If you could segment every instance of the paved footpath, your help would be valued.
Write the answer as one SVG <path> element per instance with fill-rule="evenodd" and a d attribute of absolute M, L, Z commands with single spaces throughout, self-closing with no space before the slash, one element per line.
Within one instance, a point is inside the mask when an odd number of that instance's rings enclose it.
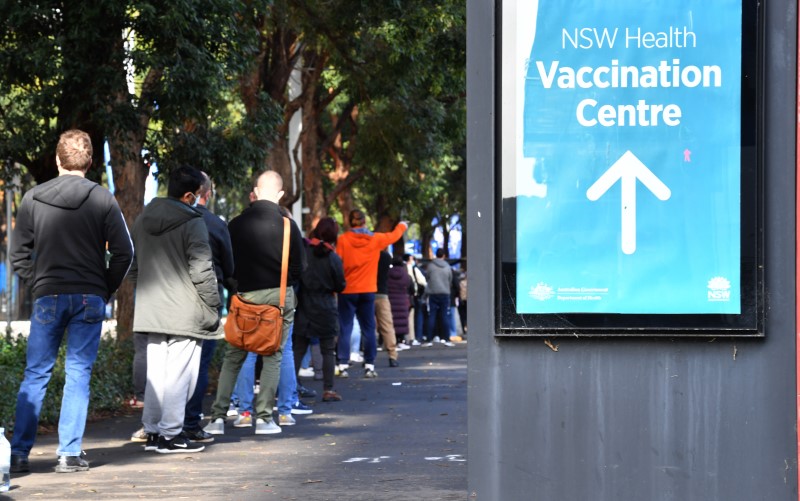
<path fill-rule="evenodd" d="M 344 500 L 352 501 L 395 500 L 467 500 L 467 400 L 466 342 L 450 349 L 441 345 L 428 348 L 417 347 L 400 353 L 401 368 L 389 368 L 386 352 L 379 353 L 376 368 L 380 376 L 374 380 L 355 377 L 361 370 L 352 371 L 349 379 L 336 378 L 336 388 L 345 400 L 335 403 L 305 400 L 315 411 L 311 416 L 295 416 L 299 424 L 285 427 L 280 435 L 255 436 L 252 429 L 233 429 L 230 417 L 225 436 L 220 436 L 202 452 L 193 454 L 161 454 L 143 451 L 142 444 L 128 441 L 130 435 L 140 424 L 140 413 L 88 423 L 84 444 L 92 470 L 69 474 L 54 474 L 56 434 L 40 435 L 31 455 L 31 473 L 11 477 L 10 499 L 173 499 L 292 500 L 311 501 Z M 322 382 L 303 379 L 305 385 L 322 393 Z"/>

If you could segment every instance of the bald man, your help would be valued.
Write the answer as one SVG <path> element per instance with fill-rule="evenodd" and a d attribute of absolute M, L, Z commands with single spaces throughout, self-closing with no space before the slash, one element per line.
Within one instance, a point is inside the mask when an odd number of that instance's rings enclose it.
<path fill-rule="evenodd" d="M 237 291 L 245 301 L 257 304 L 279 305 L 282 250 L 283 242 L 283 218 L 278 203 L 283 196 L 283 181 L 280 175 L 273 171 L 266 171 L 258 177 L 253 190 L 255 201 L 228 225 L 234 257 L 234 278 L 237 283 Z M 274 354 L 262 357 L 263 363 L 260 379 L 260 390 L 255 401 L 256 424 L 255 435 L 281 433 L 281 427 L 273 421 L 272 408 L 278 383 L 282 349 Z M 244 351 L 228 344 L 221 369 L 216 398 L 212 408 L 211 422 L 203 429 L 210 434 L 224 434 L 224 426 L 232 391 L 238 374 L 247 355 Z M 305 264 L 302 234 L 296 224 L 290 220 L 290 235 L 288 273 L 281 346 L 285 346 L 293 320 L 296 302 L 293 287 L 299 280 Z"/>

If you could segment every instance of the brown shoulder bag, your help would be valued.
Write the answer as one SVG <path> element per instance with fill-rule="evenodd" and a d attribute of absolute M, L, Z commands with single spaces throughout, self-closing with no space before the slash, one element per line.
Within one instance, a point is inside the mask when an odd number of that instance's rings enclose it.
<path fill-rule="evenodd" d="M 266 304 L 256 304 L 245 301 L 239 294 L 233 296 L 224 329 L 226 341 L 232 345 L 243 350 L 261 355 L 272 355 L 280 349 L 282 337 L 283 314 L 285 305 L 286 289 L 288 269 L 288 258 L 290 231 L 290 224 L 288 218 L 283 217 L 284 224 L 279 307 Z"/>

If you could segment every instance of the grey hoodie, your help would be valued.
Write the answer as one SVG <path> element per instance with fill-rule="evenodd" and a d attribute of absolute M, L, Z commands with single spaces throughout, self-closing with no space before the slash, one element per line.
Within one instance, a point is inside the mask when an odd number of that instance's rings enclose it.
<path fill-rule="evenodd" d="M 444 259 L 436 258 L 429 263 L 426 270 L 426 276 L 428 284 L 426 290 L 427 294 L 445 294 L 449 295 L 451 291 L 452 273 L 452 268 Z"/>
<path fill-rule="evenodd" d="M 169 198 L 157 198 L 147 205 L 135 223 L 132 232 L 136 250 L 134 264 L 129 275 L 136 287 L 134 319 L 134 331 L 139 332 L 185 336 L 203 339 L 214 339 L 222 337 L 217 310 L 220 302 L 207 229 L 200 212 L 177 200 Z"/>
<path fill-rule="evenodd" d="M 32 188 L 25 195 L 19 209 L 11 241 L 10 258 L 14 270 L 32 289 L 34 299 L 52 294 L 95 294 L 107 300 L 118 288 L 130 266 L 133 254 L 133 246 L 123 216 L 113 195 L 95 183 L 76 175 L 63 175 Z M 111 257 L 106 261 L 106 249 Z"/>

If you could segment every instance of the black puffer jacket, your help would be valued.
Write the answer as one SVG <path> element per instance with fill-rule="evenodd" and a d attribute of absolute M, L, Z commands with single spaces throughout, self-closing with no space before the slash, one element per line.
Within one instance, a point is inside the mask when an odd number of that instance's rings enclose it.
<path fill-rule="evenodd" d="M 341 258 L 334 252 L 332 247 L 318 240 L 311 240 L 306 246 L 307 268 L 302 274 L 298 297 L 298 306 L 295 314 L 294 329 L 294 335 L 309 337 L 327 338 L 337 336 L 339 332 L 338 311 L 336 293 L 343 291 L 346 286 Z"/>
<path fill-rule="evenodd" d="M 409 333 L 409 312 L 410 308 L 409 291 L 411 288 L 411 279 L 407 272 L 407 267 L 403 264 L 399 265 L 394 265 L 388 272 L 387 290 L 391 307 L 393 322 L 396 335 L 399 341 L 405 335 Z"/>

